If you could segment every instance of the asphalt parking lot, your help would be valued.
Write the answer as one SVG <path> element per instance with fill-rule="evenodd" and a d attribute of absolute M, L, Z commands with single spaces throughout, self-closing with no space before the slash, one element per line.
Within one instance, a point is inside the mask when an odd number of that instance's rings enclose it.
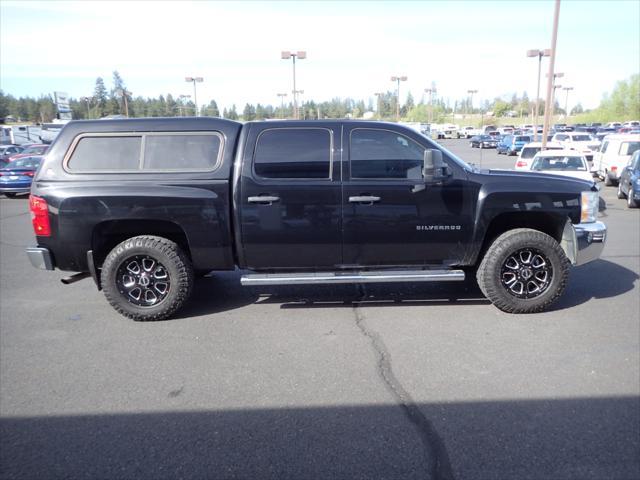
<path fill-rule="evenodd" d="M 271 478 L 595 479 L 640 479 L 640 210 L 629 210 L 612 187 L 603 187 L 600 217 L 610 229 L 602 259 L 572 270 L 568 289 L 552 311 L 534 315 L 508 315 L 491 306 L 471 279 L 463 284 L 391 284 L 359 286 L 241 288 L 238 273 L 219 274 L 199 281 L 192 301 L 175 319 L 153 323 L 134 323 L 116 314 L 88 279 L 65 287 L 59 281 L 65 273 L 33 270 L 22 250 L 33 241 L 26 199 L 0 199 L 0 479 L 93 478 Z M 489 168 L 511 168 L 516 160 L 488 150 L 470 149 L 466 140 L 443 140 L 444 145 L 468 161 Z"/>

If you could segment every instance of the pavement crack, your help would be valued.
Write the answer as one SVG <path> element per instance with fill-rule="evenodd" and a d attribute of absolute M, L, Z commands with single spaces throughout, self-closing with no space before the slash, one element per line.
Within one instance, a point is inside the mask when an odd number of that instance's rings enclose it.
<path fill-rule="evenodd" d="M 432 460 L 431 478 L 438 480 L 453 480 L 454 476 L 447 451 L 444 442 L 432 424 L 426 417 L 410 395 L 393 373 L 391 357 L 382 339 L 379 334 L 367 327 L 363 314 L 357 303 L 352 307 L 355 318 L 355 324 L 360 331 L 370 342 L 377 357 L 377 371 L 385 386 L 399 405 L 407 418 L 416 429 L 422 441 L 427 458 Z M 366 291 L 363 285 L 358 285 L 362 300 L 366 297 Z"/>

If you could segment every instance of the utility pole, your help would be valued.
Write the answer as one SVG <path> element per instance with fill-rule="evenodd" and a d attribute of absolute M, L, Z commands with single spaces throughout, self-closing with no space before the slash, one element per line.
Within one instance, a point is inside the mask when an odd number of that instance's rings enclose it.
<path fill-rule="evenodd" d="M 547 83 L 546 101 L 542 143 L 542 150 L 546 150 L 547 136 L 549 129 L 549 122 L 551 110 L 550 105 L 553 90 L 555 62 L 557 39 L 560 5 L 560 0 L 555 0 L 554 16 L 552 34 L 551 51 Z"/>
<path fill-rule="evenodd" d="M 294 118 L 298 120 L 299 116 L 297 99 L 296 78 L 296 71 L 295 67 L 296 57 L 300 60 L 306 59 L 306 51 L 299 51 L 295 52 L 287 51 L 281 51 L 281 59 L 287 60 L 291 58 L 293 63 L 293 87 L 292 94 L 293 92 L 294 114 Z"/>
<path fill-rule="evenodd" d="M 197 100 L 197 96 L 196 83 L 202 83 L 204 79 L 202 78 L 204 77 L 185 77 L 185 81 L 188 82 L 193 83 L 194 93 L 194 94 L 195 116 L 198 117 L 199 115 L 198 105 Z"/>
<path fill-rule="evenodd" d="M 407 81 L 408 77 L 406 76 L 392 76 L 390 81 L 397 82 L 397 90 L 396 121 L 398 121 L 399 123 L 400 117 L 400 82 L 403 81 Z"/>
<path fill-rule="evenodd" d="M 479 92 L 477 91 L 479 90 L 475 89 L 471 90 L 471 89 L 466 92 L 470 95 L 470 114 L 473 115 L 473 95 Z"/>
<path fill-rule="evenodd" d="M 565 120 L 567 119 L 569 114 L 568 109 L 568 99 L 569 91 L 574 89 L 572 88 L 574 87 L 563 87 L 563 89 L 566 93 L 565 102 Z"/>

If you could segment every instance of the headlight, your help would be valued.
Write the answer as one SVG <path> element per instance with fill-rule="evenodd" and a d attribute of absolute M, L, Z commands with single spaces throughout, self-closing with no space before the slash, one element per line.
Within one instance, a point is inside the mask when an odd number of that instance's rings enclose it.
<path fill-rule="evenodd" d="M 598 192 L 586 191 L 581 192 L 581 223 L 588 223 L 595 222 L 597 218 L 599 203 L 599 196 Z"/>

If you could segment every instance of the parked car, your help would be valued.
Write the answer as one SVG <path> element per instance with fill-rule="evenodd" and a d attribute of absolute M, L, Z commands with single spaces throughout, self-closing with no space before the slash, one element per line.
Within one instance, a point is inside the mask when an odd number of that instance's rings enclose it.
<path fill-rule="evenodd" d="M 542 173 L 547 173 L 576 178 L 588 181 L 593 181 L 593 177 L 590 171 L 586 158 L 581 154 L 574 150 L 564 149 L 562 150 L 547 150 L 537 153 L 531 162 L 530 170 Z"/>
<path fill-rule="evenodd" d="M 488 148 L 496 148 L 498 141 L 494 136 L 488 135 L 478 135 L 471 138 L 470 143 L 471 148 L 481 148 L 479 149 Z"/>
<path fill-rule="evenodd" d="M 515 155 L 522 149 L 524 145 L 531 142 L 532 137 L 528 135 L 505 135 L 497 145 L 497 153 L 500 154 Z"/>
<path fill-rule="evenodd" d="M 574 132 L 567 132 L 563 133 L 556 133 L 553 137 L 552 141 L 561 143 L 566 148 L 578 151 L 584 155 L 589 161 L 593 160 L 594 153 L 599 149 L 600 142 L 596 140 L 588 133 Z"/>
<path fill-rule="evenodd" d="M 628 208 L 637 208 L 640 204 L 640 150 L 636 150 L 629 160 L 628 164 L 623 170 L 619 179 L 617 196 L 621 199 L 626 197 Z"/>
<path fill-rule="evenodd" d="M 524 145 L 521 150 L 515 163 L 514 170 L 529 170 L 531 162 L 537 153 L 541 151 L 542 147 L 542 142 L 531 142 Z M 561 150 L 564 148 L 561 144 L 553 142 L 547 142 L 546 146 L 546 150 Z"/>
<path fill-rule="evenodd" d="M 628 122 L 624 122 L 622 126 L 624 127 L 639 128 L 640 126 L 640 121 L 626 121 Z"/>
<path fill-rule="evenodd" d="M 47 151 L 50 145 L 40 144 L 31 144 L 22 151 L 9 157 L 9 162 L 12 162 L 19 158 L 28 157 L 36 155 L 44 155 Z"/>
<path fill-rule="evenodd" d="M 91 277 L 117 312 L 137 321 L 167 319 L 184 305 L 194 288 L 194 276 L 199 272 L 242 269 L 241 286 L 394 282 L 463 281 L 468 271 L 476 270 L 479 288 L 498 308 L 510 313 L 533 313 L 543 311 L 560 298 L 569 280 L 570 264 L 580 265 L 597 259 L 605 245 L 607 227 L 597 220 L 599 193 L 594 183 L 542 174 L 476 169 L 423 135 L 407 127 L 382 122 L 326 120 L 304 122 L 276 121 L 235 122 L 214 117 L 71 121 L 62 131 L 37 173 L 31 190 L 30 209 L 37 246 L 27 248 L 28 259 L 37 268 L 79 272 L 63 280 L 66 284 Z"/>
<path fill-rule="evenodd" d="M 640 149 L 640 135 L 636 134 L 613 134 L 605 137 L 600 148 L 595 155 L 593 165 L 593 169 L 597 175 L 604 180 L 605 185 L 609 186 L 617 184 L 624 168 L 628 163 L 631 156 L 636 151 Z"/>
<path fill-rule="evenodd" d="M 3 166 L 9 163 L 9 158 L 13 155 L 15 155 L 20 153 L 25 149 L 21 146 L 17 145 L 0 145 L 0 166 Z"/>
<path fill-rule="evenodd" d="M 0 192 L 6 196 L 12 198 L 19 194 L 28 194 L 30 190 L 31 185 L 34 175 L 42 160 L 43 156 L 30 156 L 17 159 L 13 161 L 7 166 L 0 170 Z"/>
<path fill-rule="evenodd" d="M 472 137 L 473 136 L 472 132 L 476 130 L 475 127 L 471 126 L 464 126 L 457 131 L 457 138 L 464 138 L 468 139 Z"/>

